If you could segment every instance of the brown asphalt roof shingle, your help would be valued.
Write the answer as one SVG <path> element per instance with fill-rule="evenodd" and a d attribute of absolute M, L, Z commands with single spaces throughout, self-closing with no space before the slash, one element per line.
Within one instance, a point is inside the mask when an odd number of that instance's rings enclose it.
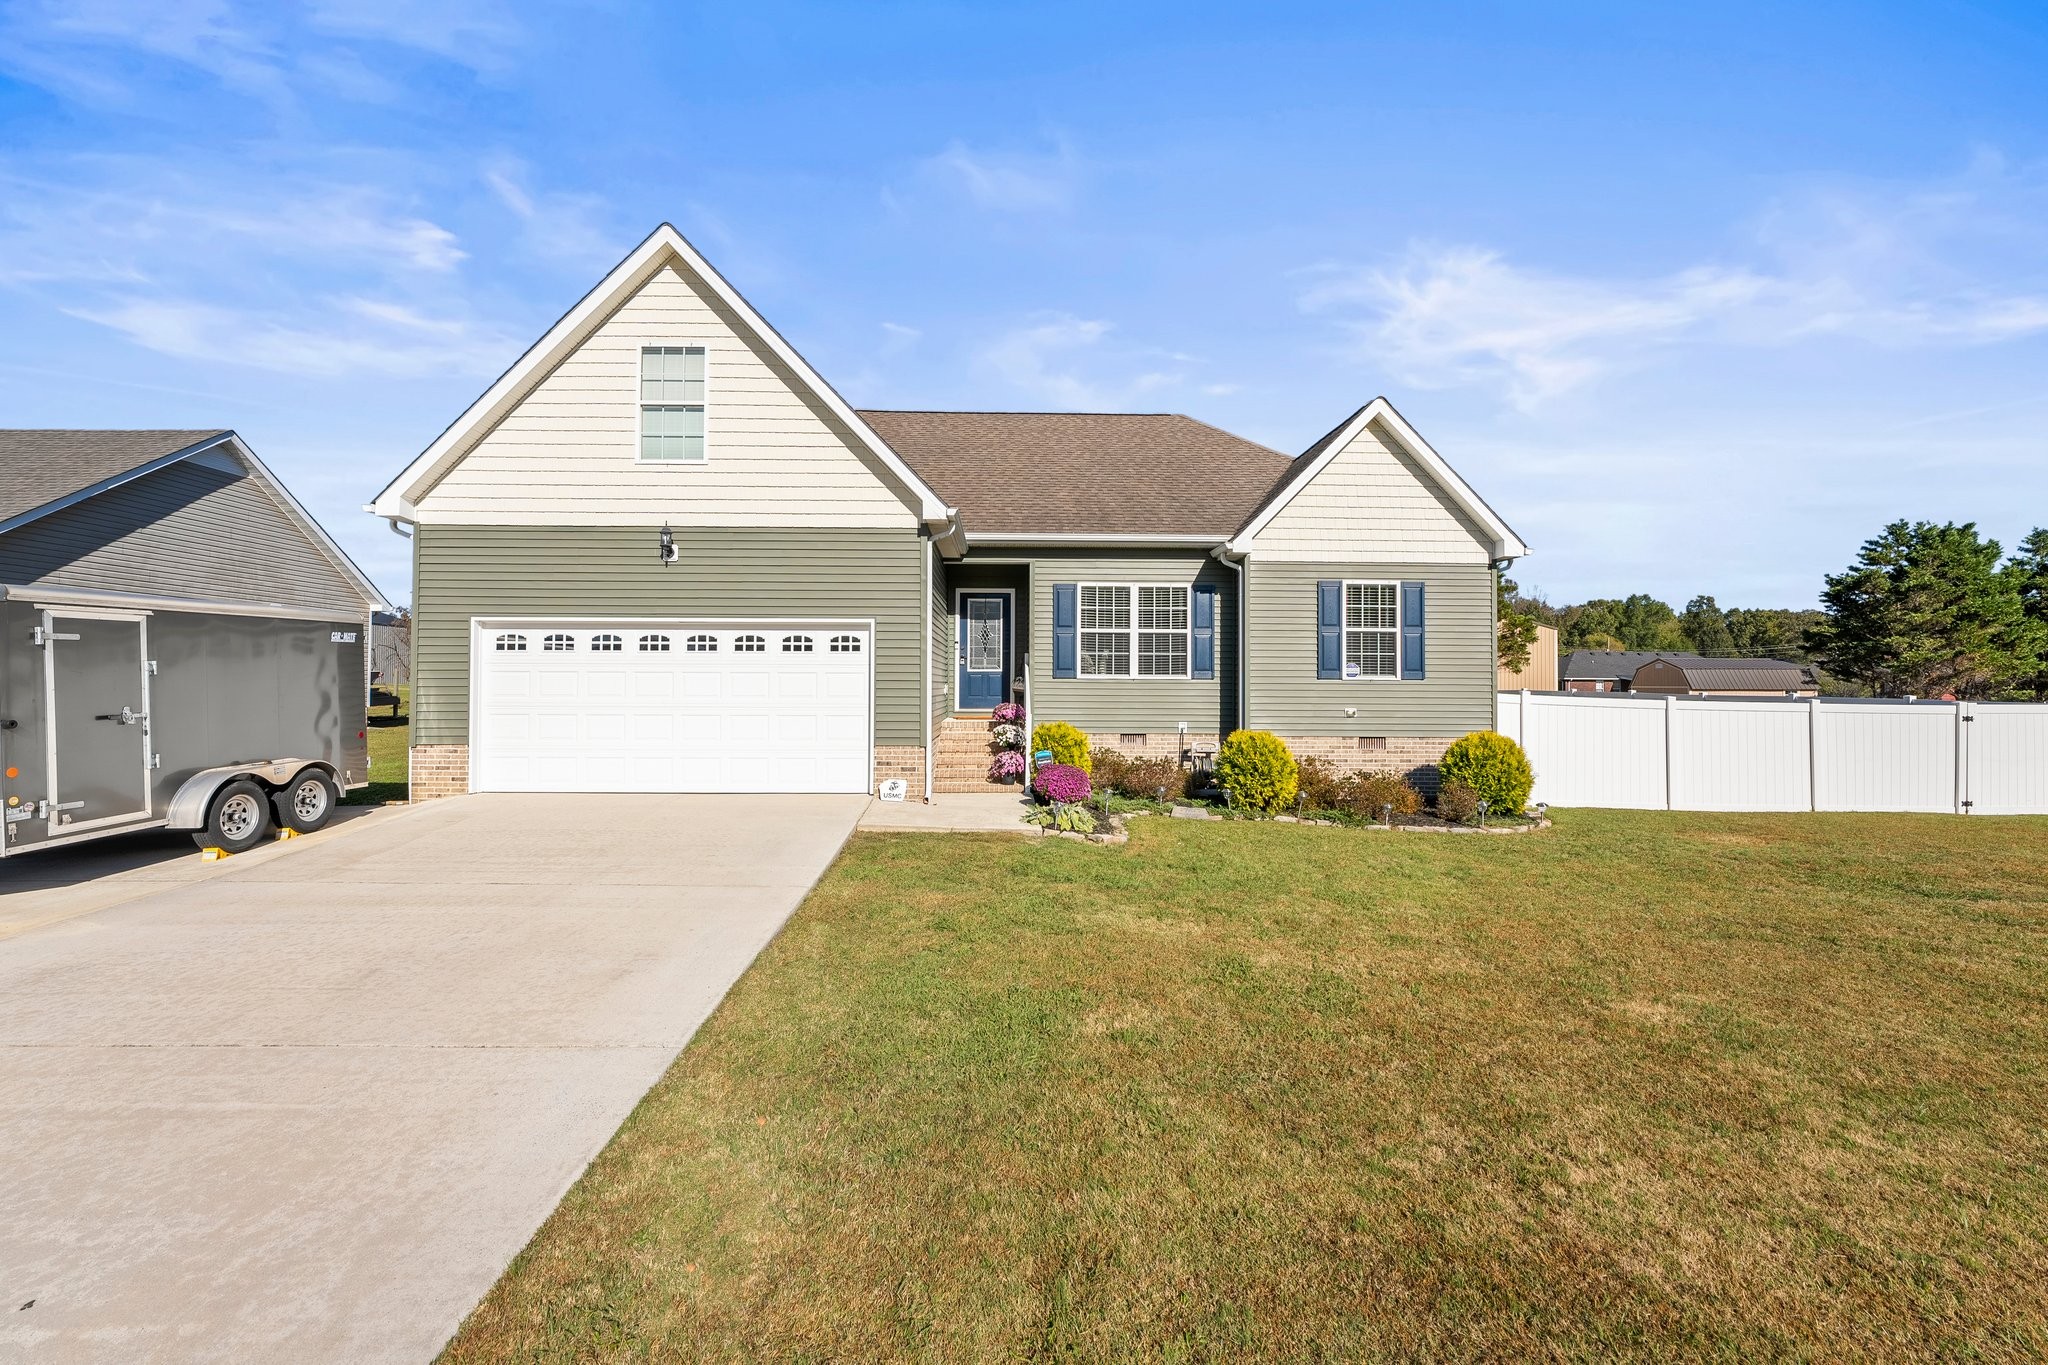
<path fill-rule="evenodd" d="M 223 434 L 225 430 L 122 430 L 0 429 L 0 521 L 6 521 L 160 458 Z"/>
<path fill-rule="evenodd" d="M 1178 414 L 864 411 L 859 414 L 949 505 L 959 507 L 969 535 L 1200 535 L 1223 540 L 1234 532 L 1292 465 L 1289 456 Z"/>

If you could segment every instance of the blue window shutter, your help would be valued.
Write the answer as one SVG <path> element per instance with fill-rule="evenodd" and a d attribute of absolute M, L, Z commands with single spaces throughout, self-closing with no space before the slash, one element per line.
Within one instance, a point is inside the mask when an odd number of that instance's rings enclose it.
<path fill-rule="evenodd" d="M 1054 583 L 1053 588 L 1053 677 L 1058 678 L 1075 678 L 1077 674 L 1077 587 L 1071 583 Z"/>
<path fill-rule="evenodd" d="M 1341 679 L 1343 662 L 1343 586 L 1341 580 L 1319 580 L 1317 584 L 1317 679 Z"/>
<path fill-rule="evenodd" d="M 1216 589 L 1214 584 L 1197 584 L 1192 587 L 1190 617 L 1191 631 L 1190 672 L 1193 679 L 1213 679 L 1215 675 L 1215 643 Z"/>
<path fill-rule="evenodd" d="M 1425 679 L 1425 584 L 1420 581 L 1402 581 L 1401 586 L 1401 677 L 1406 680 Z"/>

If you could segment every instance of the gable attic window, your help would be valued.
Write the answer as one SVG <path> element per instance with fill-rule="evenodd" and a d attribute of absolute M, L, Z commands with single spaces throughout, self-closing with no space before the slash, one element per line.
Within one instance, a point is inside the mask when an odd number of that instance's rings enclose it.
<path fill-rule="evenodd" d="M 653 346 L 641 348 L 640 393 L 640 460 L 654 462 L 702 463 L 706 460 L 705 432 L 706 410 L 706 350 L 700 346 Z"/>

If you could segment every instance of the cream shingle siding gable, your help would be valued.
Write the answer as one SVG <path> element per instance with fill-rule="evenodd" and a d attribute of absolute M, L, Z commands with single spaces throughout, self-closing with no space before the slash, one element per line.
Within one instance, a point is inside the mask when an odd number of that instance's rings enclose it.
<path fill-rule="evenodd" d="M 1491 558 L 1491 539 L 1441 488 L 1422 465 L 1379 420 L 1364 424 L 1341 450 L 1291 498 L 1247 546 L 1258 559 L 1306 562 L 1396 562 L 1410 564 L 1486 564 Z"/>
<path fill-rule="evenodd" d="M 450 525 L 629 525 L 913 528 L 919 523 L 913 505 L 846 428 L 702 281 L 673 260 L 663 264 L 475 442 L 416 503 L 420 523 Z M 707 460 L 701 464 L 639 462 L 639 350 L 645 345 L 703 345 L 707 353 Z"/>

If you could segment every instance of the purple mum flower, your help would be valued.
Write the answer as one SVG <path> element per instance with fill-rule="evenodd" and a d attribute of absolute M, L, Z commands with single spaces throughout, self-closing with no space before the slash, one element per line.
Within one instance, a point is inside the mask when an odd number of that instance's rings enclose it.
<path fill-rule="evenodd" d="M 1039 796 L 1048 801 L 1066 803 L 1084 802 L 1090 797 L 1092 789 L 1088 775 L 1077 767 L 1061 764 L 1051 764 L 1039 769 L 1034 784 Z"/>

